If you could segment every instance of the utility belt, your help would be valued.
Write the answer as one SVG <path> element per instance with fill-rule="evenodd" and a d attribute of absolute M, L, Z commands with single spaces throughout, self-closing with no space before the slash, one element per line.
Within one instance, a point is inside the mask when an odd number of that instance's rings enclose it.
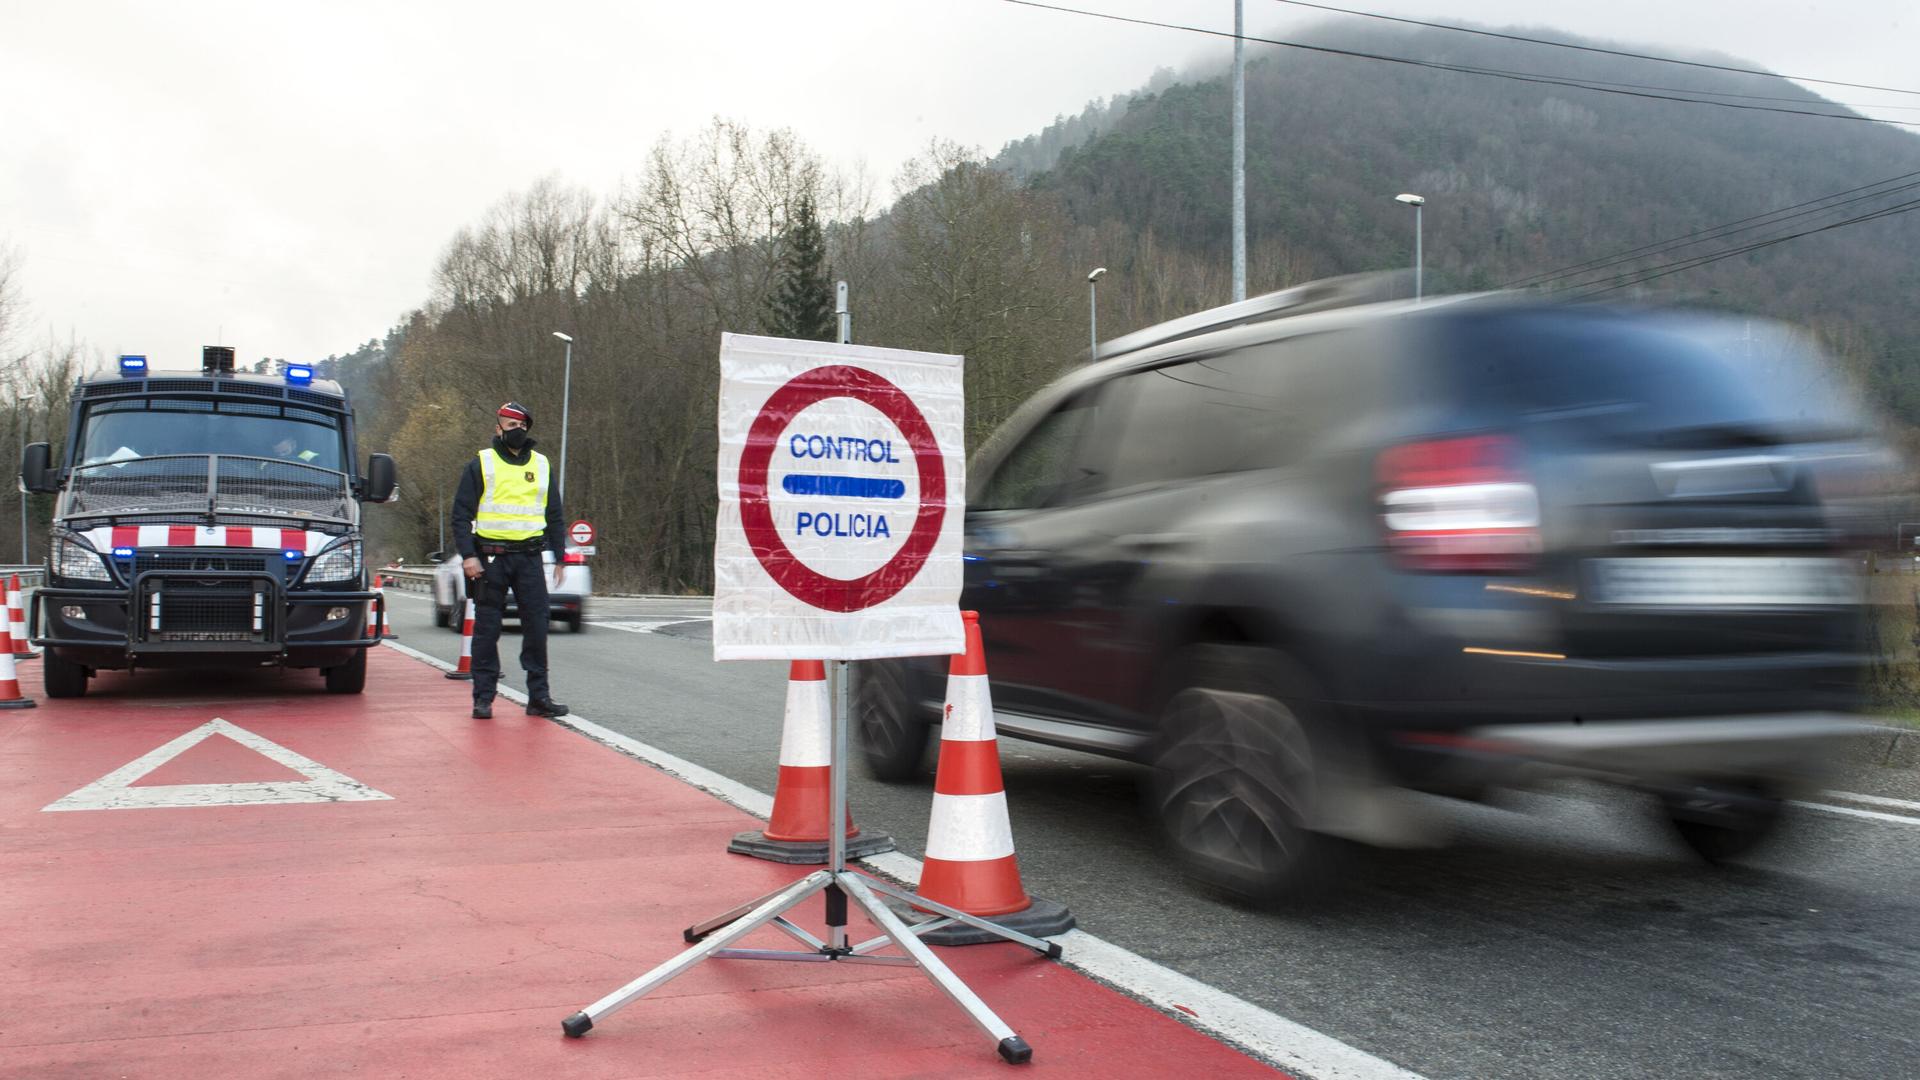
<path fill-rule="evenodd" d="M 516 541 L 495 541 L 482 538 L 476 540 L 476 549 L 483 555 L 496 556 L 514 553 L 540 553 L 546 549 L 545 539 L 536 537 L 531 539 Z"/>

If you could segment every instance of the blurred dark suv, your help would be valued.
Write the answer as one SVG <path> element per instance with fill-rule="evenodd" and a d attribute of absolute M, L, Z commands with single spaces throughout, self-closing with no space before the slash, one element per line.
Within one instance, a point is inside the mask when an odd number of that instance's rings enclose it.
<path fill-rule="evenodd" d="M 1153 800 L 1172 844 L 1195 876 L 1244 893 L 1272 898 L 1310 878 L 1324 834 L 1408 843 L 1423 822 L 1413 791 L 1476 798 L 1496 787 L 1571 773 L 1652 791 L 1686 843 L 1708 859 L 1736 856 L 1769 833 L 1793 792 L 1816 782 L 1838 741 L 1853 732 L 1863 648 L 1848 522 L 1821 488 L 1872 452 L 1863 420 L 1826 386 L 1819 359 L 1775 327 L 1696 314 L 1546 304 L 1511 296 L 1366 303 L 1374 284 L 1347 280 L 1302 287 L 1154 327 L 1101 346 L 1101 359 L 1057 381 L 1016 412 L 970 464 L 963 606 L 980 611 L 1001 734 L 1154 764 Z M 884 780 L 916 775 L 944 692 L 944 660 L 925 658 L 857 664 L 855 723 L 871 773 Z"/>

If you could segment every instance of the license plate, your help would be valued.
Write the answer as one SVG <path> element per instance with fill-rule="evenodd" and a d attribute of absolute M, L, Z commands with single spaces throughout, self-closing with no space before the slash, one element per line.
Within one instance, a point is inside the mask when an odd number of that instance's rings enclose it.
<path fill-rule="evenodd" d="M 1706 608 L 1835 606 L 1856 603 L 1860 588 L 1850 565 L 1844 560 L 1815 557 L 1651 557 L 1595 559 L 1590 562 L 1592 586 L 1588 593 L 1596 603 L 1636 606 Z"/>

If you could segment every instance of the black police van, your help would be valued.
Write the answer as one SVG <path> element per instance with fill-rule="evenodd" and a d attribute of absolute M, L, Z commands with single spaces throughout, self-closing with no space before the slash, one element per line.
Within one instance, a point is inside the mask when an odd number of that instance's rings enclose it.
<path fill-rule="evenodd" d="M 346 394 L 336 383 L 314 379 L 311 366 L 289 365 L 280 377 L 235 373 L 232 348 L 209 346 L 199 373 L 149 372 L 146 357 L 121 356 L 117 373 L 76 383 L 62 465 L 55 465 L 46 442 L 27 447 L 20 480 L 29 492 L 56 494 L 46 588 L 37 591 L 32 609 L 33 643 L 44 647 L 45 690 L 51 698 L 81 697 L 93 672 L 104 669 L 280 666 L 321 669 L 329 692 L 358 694 L 365 684 L 370 606 L 379 600 L 367 587 L 361 504 L 387 501 L 397 492 L 394 462 L 385 455 L 370 455 L 364 475 L 356 465 L 354 416 Z"/>
<path fill-rule="evenodd" d="M 1837 741 L 1851 735 L 1864 654 L 1847 526 L 1822 479 L 1870 453 L 1869 430 L 1787 334 L 1711 316 L 1556 305 L 1510 295 L 1382 302 L 1377 281 L 1343 279 L 1253 299 L 1124 336 L 1024 405 L 970 462 L 962 606 L 980 611 L 1001 734 L 1155 765 L 1152 797 L 1173 847 L 1196 876 L 1242 893 L 1272 898 L 1311 879 L 1327 833 L 1388 844 L 1417 841 L 1431 794 L 1476 798 L 1495 788 L 1564 774 L 1618 782 L 1652 793 L 1685 842 L 1709 859 L 1736 856 L 1769 832 L 1793 793 L 1815 782 Z M 944 688 L 944 661 L 928 658 L 857 664 L 854 721 L 873 775 L 902 780 L 918 771 Z"/>

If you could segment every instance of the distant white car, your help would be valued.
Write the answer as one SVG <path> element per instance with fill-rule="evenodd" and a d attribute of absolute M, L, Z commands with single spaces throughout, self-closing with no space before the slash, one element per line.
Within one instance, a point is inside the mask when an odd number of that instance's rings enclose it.
<path fill-rule="evenodd" d="M 586 601 L 591 595 L 591 572 L 587 556 L 570 546 L 563 556 L 564 566 L 559 587 L 549 587 L 551 619 L 566 623 L 572 633 L 583 632 Z M 435 624 L 460 632 L 466 593 L 462 561 L 457 552 L 433 552 L 427 558 L 435 565 L 432 587 Z M 517 606 L 510 593 L 505 616 L 510 619 L 518 619 Z M 551 565 L 551 555 L 543 552 L 543 562 Z"/>

